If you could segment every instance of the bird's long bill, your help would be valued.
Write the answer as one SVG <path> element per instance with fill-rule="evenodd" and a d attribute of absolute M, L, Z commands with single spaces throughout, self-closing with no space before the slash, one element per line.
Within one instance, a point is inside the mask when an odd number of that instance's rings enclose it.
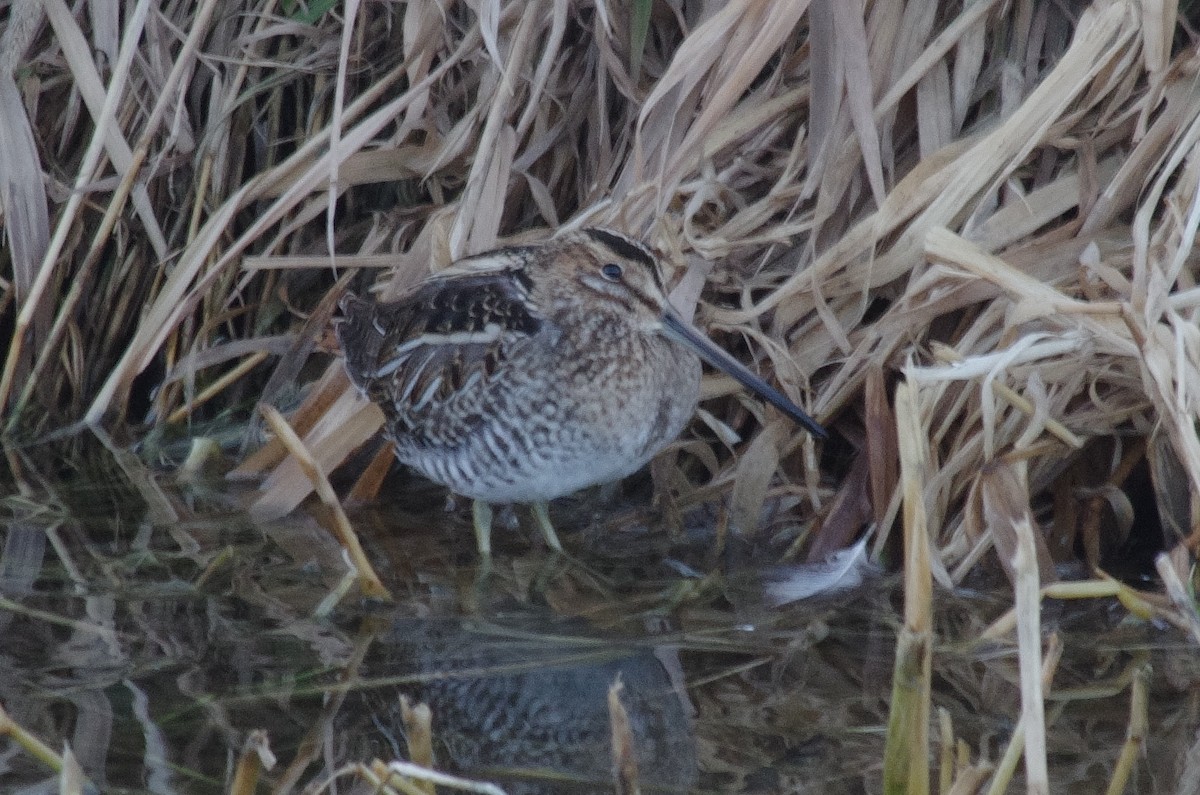
<path fill-rule="evenodd" d="M 670 337 L 692 349 L 706 362 L 734 378 L 740 383 L 782 411 L 818 438 L 827 438 L 826 430 L 783 394 L 763 380 L 707 338 L 690 324 L 680 318 L 671 307 L 662 316 L 663 327 Z"/>

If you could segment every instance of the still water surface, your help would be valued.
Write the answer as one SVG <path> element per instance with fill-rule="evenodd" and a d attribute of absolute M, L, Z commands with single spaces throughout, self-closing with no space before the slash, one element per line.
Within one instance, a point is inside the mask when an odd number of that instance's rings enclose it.
<path fill-rule="evenodd" d="M 565 534 L 576 559 L 555 559 L 536 547 L 536 532 L 497 529 L 497 560 L 486 574 L 478 568 L 465 509 L 447 515 L 437 498 L 415 515 L 393 509 L 359 510 L 351 518 L 396 601 L 390 604 L 331 598 L 346 570 L 339 549 L 313 513 L 264 526 L 251 523 L 225 487 L 182 488 L 127 473 L 119 479 L 10 485 L 0 516 L 0 703 L 15 720 L 58 751 L 68 743 L 89 778 L 105 792 L 224 793 L 249 733 L 261 729 L 277 762 L 256 791 L 325 791 L 329 775 L 351 763 L 408 756 L 401 700 L 430 704 L 437 764 L 516 793 L 613 792 L 608 688 L 621 681 L 644 792 L 831 793 L 879 792 L 899 594 L 895 578 L 881 575 L 836 596 L 774 608 L 762 605 L 753 564 L 719 577 L 730 561 L 713 559 L 705 544 L 674 543 L 633 515 L 579 519 L 591 532 Z M 1064 650 L 1048 708 L 1054 792 L 1103 792 L 1126 736 L 1132 677 L 1151 676 L 1150 729 L 1134 778 L 1137 792 L 1194 793 L 1200 785 L 1200 657 L 1176 631 L 1133 620 L 1113 601 L 1047 605 L 1047 624 L 1060 632 Z M 996 761 L 1019 712 L 1015 648 L 970 641 L 1011 603 L 1003 589 L 939 595 L 933 696 L 970 762 Z M 0 739 L 0 793 L 56 792 L 55 774 L 13 744 Z"/>

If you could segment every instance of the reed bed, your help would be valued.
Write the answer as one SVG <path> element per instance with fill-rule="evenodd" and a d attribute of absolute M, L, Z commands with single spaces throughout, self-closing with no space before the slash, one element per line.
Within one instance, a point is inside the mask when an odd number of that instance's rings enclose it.
<path fill-rule="evenodd" d="M 259 400 L 298 410 L 292 421 L 327 472 L 378 431 L 379 415 L 355 400 L 322 343 L 335 298 L 356 268 L 373 269 L 386 295 L 460 256 L 574 224 L 613 224 L 655 243 L 677 268 L 709 266 L 697 321 L 834 427 L 841 438 L 821 457 L 797 430 L 737 398 L 728 382 L 707 381 L 705 412 L 674 458 L 703 498 L 729 494 L 732 526 L 753 533 L 767 499 L 784 499 L 788 521 L 805 523 L 821 552 L 874 525 L 882 549 L 899 509 L 894 385 L 909 381 L 934 470 L 924 490 L 938 582 L 958 584 L 995 543 L 977 497 L 990 472 L 1020 462 L 1052 561 L 1079 557 L 1092 565 L 1147 532 L 1196 547 L 1199 477 L 1196 258 L 1196 65 L 1187 28 L 1170 5 L 1105 2 L 1069 10 L 1054 4 L 872 4 L 861 19 L 833 3 L 742 3 L 709 10 L 649 3 L 646 16 L 603 3 L 449 4 L 347 4 L 343 15 L 302 5 L 91 4 L 79 15 L 62 5 L 11 3 L 4 33 L 4 161 L 13 187 L 5 205 L 4 320 L 13 330 L 0 388 L 8 436 L 39 435 L 77 420 L 134 437 L 197 435 L 207 422 L 245 423 Z M 291 511 L 313 488 L 294 460 L 272 451 L 248 460 L 245 472 L 270 474 L 259 508 L 264 516 Z"/>
<path fill-rule="evenodd" d="M 1075 560 L 1094 570 L 1175 548 L 1157 563 L 1173 589 L 1158 609 L 1185 628 L 1196 624 L 1186 585 L 1200 536 L 1200 288 L 1193 242 L 1200 220 L 1200 66 L 1191 25 L 1174 2 L 1004 3 L 758 1 L 722 4 L 573 2 L 239 3 L 61 2 L 0 2 L 0 178 L 5 240 L 0 322 L 13 331 L 0 380 L 5 435 L 19 440 L 82 425 L 143 443 L 148 457 L 170 452 L 155 441 L 247 428 L 235 475 L 263 479 L 251 510 L 263 520 L 289 514 L 336 470 L 377 434 L 383 417 L 350 390 L 326 335 L 337 297 L 352 282 L 390 296 L 458 257 L 580 224 L 613 225 L 657 245 L 675 271 L 704 274 L 697 324 L 771 378 L 836 433 L 824 447 L 712 376 L 695 426 L 654 470 L 660 484 L 687 484 L 676 508 L 715 503 L 727 529 L 819 558 L 872 528 L 874 554 L 910 565 L 905 642 L 918 651 L 903 671 L 929 677 L 928 587 L 954 588 L 981 571 L 1003 571 L 1026 607 Z M 1041 698 L 1036 612 L 1016 617 L 1025 698 Z M 312 461 L 263 432 L 254 409 L 260 401 L 283 408 Z M 356 497 L 375 492 L 389 460 L 385 449 L 357 476 Z M 921 790 L 923 775 L 897 761 L 888 773 Z M 1031 765 L 1031 792 L 1045 784 Z"/>

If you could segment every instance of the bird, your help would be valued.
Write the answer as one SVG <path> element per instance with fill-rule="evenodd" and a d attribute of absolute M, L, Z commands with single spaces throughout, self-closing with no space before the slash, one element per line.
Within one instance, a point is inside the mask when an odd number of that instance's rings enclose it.
<path fill-rule="evenodd" d="M 668 299 L 659 257 L 646 244 L 612 229 L 588 226 L 534 243 L 505 247 L 461 259 L 424 279 L 398 299 L 384 302 L 345 293 L 334 325 L 348 377 L 363 395 L 383 409 L 386 431 L 399 461 L 456 494 L 473 499 L 473 522 L 479 556 L 490 561 L 493 504 L 527 503 L 549 548 L 563 551 L 548 514 L 549 501 L 593 485 L 617 481 L 637 471 L 680 434 L 698 405 L 702 360 L 736 379 L 817 437 L 826 438 L 826 430 L 789 399 L 720 348 L 684 318 Z"/>
<path fill-rule="evenodd" d="M 653 792 L 692 792 L 699 776 L 693 709 L 689 693 L 672 672 L 681 670 L 678 649 L 656 638 L 624 640 L 592 627 L 586 619 L 560 616 L 547 607 L 524 603 L 520 608 L 482 617 L 439 614 L 379 616 L 379 628 L 358 670 L 366 686 L 354 688 L 336 718 L 334 735 L 347 743 L 337 759 L 390 758 L 405 744 L 404 697 L 428 705 L 432 714 L 437 765 L 472 778 L 498 779 L 509 795 L 613 793 L 613 726 L 610 715 L 610 687 L 620 680 L 620 700 L 635 747 L 642 787 Z"/>

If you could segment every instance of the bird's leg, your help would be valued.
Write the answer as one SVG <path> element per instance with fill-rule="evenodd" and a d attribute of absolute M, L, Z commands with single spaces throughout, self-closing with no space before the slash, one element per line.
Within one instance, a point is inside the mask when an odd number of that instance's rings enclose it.
<path fill-rule="evenodd" d="M 489 504 L 481 500 L 474 500 L 472 506 L 473 522 L 478 551 L 482 559 L 491 560 L 491 545 L 490 534 L 493 516 L 493 511 Z"/>
<path fill-rule="evenodd" d="M 548 510 L 548 502 L 544 501 L 532 502 L 532 511 L 539 528 L 549 547 L 556 552 L 562 552 L 563 549 L 549 517 Z"/>

